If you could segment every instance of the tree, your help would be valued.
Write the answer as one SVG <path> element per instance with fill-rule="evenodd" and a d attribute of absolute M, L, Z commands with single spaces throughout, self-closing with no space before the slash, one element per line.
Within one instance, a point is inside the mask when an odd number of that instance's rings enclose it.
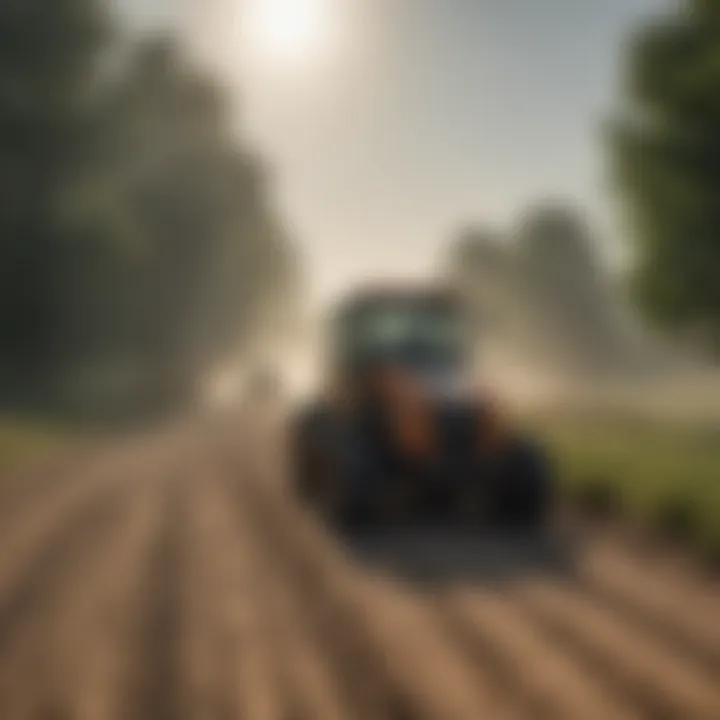
<path fill-rule="evenodd" d="M 551 352 L 558 366 L 585 373 L 614 372 L 625 370 L 633 364 L 632 351 L 619 321 L 617 300 L 612 291 L 609 277 L 599 258 L 596 243 L 588 223 L 580 210 L 563 202 L 544 201 L 531 207 L 522 217 L 517 238 L 519 273 L 532 301 L 533 326 L 536 333 Z"/>
<path fill-rule="evenodd" d="M 63 192 L 71 183 L 81 155 L 81 146 L 87 118 L 86 111 L 102 46 L 107 37 L 106 18 L 101 6 L 87 0 L 53 0 L 52 4 L 38 0 L 16 0 L 0 4 L 0 368 L 5 384 L 28 383 L 41 388 L 51 381 L 65 358 L 64 336 L 67 292 L 72 283 L 74 269 L 66 250 L 71 235 L 62 215 Z"/>
<path fill-rule="evenodd" d="M 602 374 L 646 371 L 654 366 L 649 350 L 642 349 L 628 333 L 622 307 L 597 253 L 597 244 L 582 212 L 565 202 L 542 201 L 527 209 L 518 220 L 517 230 L 504 237 L 481 227 L 465 229 L 450 246 L 446 263 L 451 282 L 462 291 L 478 321 L 475 327 L 479 347 L 490 347 L 509 362 L 521 361 L 547 375 L 576 375 L 597 377 Z"/>
<path fill-rule="evenodd" d="M 87 377 L 135 377 L 136 383 L 119 394 L 144 406 L 175 404 L 192 398 L 199 376 L 252 339 L 270 307 L 291 306 L 299 289 L 295 252 L 272 202 L 267 168 L 233 132 L 234 121 L 223 88 L 192 64 L 174 41 L 159 37 L 127 48 L 109 73 L 102 71 L 112 35 L 98 0 L 14 0 L 0 4 L 0 210 L 0 391 L 40 394 L 49 405 L 77 390 Z M 95 398 L 102 405 L 104 383 L 93 383 Z"/>
<path fill-rule="evenodd" d="M 473 321 L 473 331 L 478 339 L 484 337 L 491 327 L 497 330 L 499 324 L 507 320 L 509 302 L 508 298 L 514 291 L 515 260 L 500 233 L 491 228 L 476 225 L 463 228 L 456 236 L 447 253 L 446 269 L 452 282 L 462 293 L 471 310 Z"/>
<path fill-rule="evenodd" d="M 694 0 L 664 19 L 642 29 L 633 36 L 627 63 L 626 112 L 612 124 L 611 146 L 620 195 L 635 243 L 634 288 L 641 304 L 650 317 L 671 330 L 701 332 L 720 357 L 720 0 Z"/>
<path fill-rule="evenodd" d="M 139 45 L 120 81 L 110 94 L 106 113 L 109 130 L 106 135 L 108 173 L 124 206 L 124 214 L 131 218 L 139 253 L 132 298 L 119 313 L 134 315 L 133 334 L 126 339 L 136 360 L 146 371 L 153 385 L 168 396 L 192 393 L 195 381 L 205 371 L 252 338 L 263 312 L 282 285 L 292 287 L 287 272 L 292 265 L 290 242 L 280 229 L 279 215 L 271 203 L 266 168 L 232 133 L 232 118 L 220 87 L 190 64 L 174 42 L 161 38 Z"/>

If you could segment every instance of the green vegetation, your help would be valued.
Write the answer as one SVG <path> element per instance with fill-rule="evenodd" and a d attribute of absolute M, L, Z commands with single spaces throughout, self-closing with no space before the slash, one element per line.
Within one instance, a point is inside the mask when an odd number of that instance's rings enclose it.
<path fill-rule="evenodd" d="M 223 88 L 189 59 L 180 44 L 162 37 L 127 41 L 102 0 L 55 0 L 51 3 L 15 2 L 0 5 L 0 183 L 0 403 L 13 408 L 120 411 L 125 415 L 190 404 L 205 370 L 244 351 L 271 310 L 274 318 L 297 302 L 297 262 L 289 238 L 274 207 L 266 166 L 236 131 L 239 121 Z"/>
<path fill-rule="evenodd" d="M 599 513 L 618 513 L 632 522 L 669 538 L 687 543 L 703 556 L 720 563 L 720 429 L 716 427 L 690 427 L 623 418 L 574 418 L 551 422 L 545 433 L 558 458 L 564 487 L 569 497 L 585 511 Z"/>
<path fill-rule="evenodd" d="M 633 38 L 627 60 L 626 104 L 611 133 L 619 194 L 629 219 L 636 252 L 634 279 L 636 295 L 646 314 L 667 326 L 699 338 L 720 357 L 720 295 L 718 281 L 720 274 L 720 204 L 717 199 L 720 192 L 720 13 L 719 0 L 695 0 L 677 5 L 677 10 L 657 22 L 641 28 Z"/>
<path fill-rule="evenodd" d="M 20 422 L 16 419 L 0 419 L 0 480 L 8 474 L 27 466 L 40 461 L 65 448 L 71 443 L 70 434 L 66 431 L 59 431 L 55 428 Z"/>

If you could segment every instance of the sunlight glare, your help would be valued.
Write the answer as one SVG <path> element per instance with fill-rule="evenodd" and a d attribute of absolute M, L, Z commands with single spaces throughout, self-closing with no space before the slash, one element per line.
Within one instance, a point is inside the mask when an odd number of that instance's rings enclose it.
<path fill-rule="evenodd" d="M 253 54 L 258 61 L 289 64 L 294 63 L 305 63 L 315 58 L 323 49 L 328 40 L 329 30 L 328 26 L 329 22 L 327 0 L 248 0 L 244 24 L 246 37 L 253 50 Z"/>

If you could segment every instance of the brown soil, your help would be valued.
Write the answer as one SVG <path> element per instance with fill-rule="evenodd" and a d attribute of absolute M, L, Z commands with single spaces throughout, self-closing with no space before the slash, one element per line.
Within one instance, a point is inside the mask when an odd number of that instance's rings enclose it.
<path fill-rule="evenodd" d="M 412 720 L 546 719 L 571 720 L 720 720 L 720 590 L 712 582 L 658 558 L 638 557 L 630 547 L 607 538 L 585 540 L 574 574 L 517 573 L 498 582 L 467 574 L 418 584 L 357 558 L 353 551 L 292 502 L 283 485 L 269 428 L 228 419 L 220 423 L 180 427 L 104 451 L 53 482 L 38 477 L 36 489 L 9 498 L 0 526 L 0 719 L 7 720 Z"/>

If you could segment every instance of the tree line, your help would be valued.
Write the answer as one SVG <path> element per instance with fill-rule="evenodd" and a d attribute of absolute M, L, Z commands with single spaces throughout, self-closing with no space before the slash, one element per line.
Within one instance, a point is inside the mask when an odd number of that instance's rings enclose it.
<path fill-rule="evenodd" d="M 201 374 L 225 357 L 243 352 L 270 311 L 276 319 L 296 302 L 300 281 L 296 251 L 274 203 L 267 165 L 234 133 L 235 117 L 223 88 L 194 64 L 177 42 L 165 37 L 127 41 L 102 0 L 25 0 L 0 4 L 0 401 L 44 405 L 82 403 L 99 406 L 125 403 L 127 410 L 183 404 L 193 398 Z"/>
<path fill-rule="evenodd" d="M 625 71 L 618 110 L 606 125 L 604 138 L 611 171 L 612 186 L 631 260 L 619 283 L 602 266 L 595 241 L 575 207 L 540 206 L 527 212 L 517 233 L 510 233 L 509 243 L 498 243 L 494 233 L 481 228 L 468 228 L 453 239 L 448 264 L 455 277 L 470 285 L 477 301 L 499 310 L 507 327 L 527 343 L 532 335 L 534 351 L 553 357 L 552 366 L 606 372 L 644 371 L 657 366 L 649 343 L 643 349 L 618 313 L 618 298 L 630 299 L 647 324 L 665 342 L 697 352 L 712 360 L 720 361 L 720 0 L 690 0 L 632 32 L 623 58 Z"/>
<path fill-rule="evenodd" d="M 504 231 L 475 226 L 462 229 L 451 244 L 445 258 L 444 269 L 451 283 L 461 289 L 470 309 L 479 350 L 510 364 L 522 362 L 525 369 L 540 376 L 584 379 L 620 377 L 660 370 L 671 361 L 650 340 L 641 336 L 597 252 L 597 241 L 580 209 L 558 201 L 542 201 L 527 209 L 520 217 L 516 226 Z"/>

